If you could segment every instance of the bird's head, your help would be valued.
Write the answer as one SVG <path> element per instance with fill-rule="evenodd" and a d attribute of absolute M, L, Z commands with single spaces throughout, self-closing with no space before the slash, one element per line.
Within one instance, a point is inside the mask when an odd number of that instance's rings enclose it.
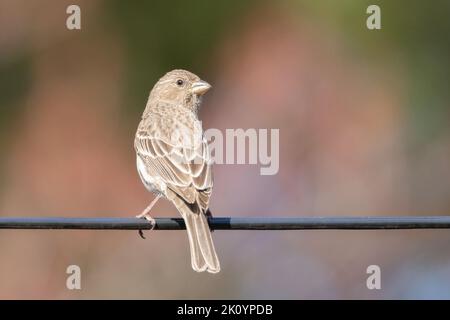
<path fill-rule="evenodd" d="M 167 102 L 171 104 L 175 104 L 189 109 L 194 112 L 197 112 L 201 101 L 201 96 L 207 92 L 211 87 L 208 83 L 202 80 L 196 75 L 188 71 L 178 69 L 169 72 L 162 77 L 155 85 L 150 94 L 150 99 L 163 102 Z"/>

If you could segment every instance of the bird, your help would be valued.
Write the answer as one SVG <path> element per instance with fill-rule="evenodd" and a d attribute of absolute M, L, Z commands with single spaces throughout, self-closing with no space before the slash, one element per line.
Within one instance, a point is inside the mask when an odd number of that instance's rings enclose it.
<path fill-rule="evenodd" d="M 220 269 L 220 263 L 213 242 L 208 220 L 211 215 L 209 204 L 213 186 L 212 163 L 208 144 L 203 132 L 201 122 L 198 117 L 202 97 L 212 86 L 187 70 L 177 69 L 169 72 L 159 79 L 150 92 L 148 100 L 137 129 L 134 142 L 137 170 L 141 180 L 145 187 L 156 196 L 137 218 L 146 218 L 155 226 L 154 220 L 150 215 L 150 211 L 160 198 L 164 198 L 173 203 L 185 222 L 190 248 L 192 268 L 198 272 L 218 273 Z"/>

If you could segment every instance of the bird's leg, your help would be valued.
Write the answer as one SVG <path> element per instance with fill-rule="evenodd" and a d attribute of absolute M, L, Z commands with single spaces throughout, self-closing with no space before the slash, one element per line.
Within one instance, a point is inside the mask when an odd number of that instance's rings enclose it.
<path fill-rule="evenodd" d="M 149 214 L 149 213 L 152 208 L 157 202 L 161 197 L 161 195 L 157 195 L 153 201 L 143 210 L 141 214 L 137 215 L 136 218 L 144 218 L 152 224 L 152 229 L 153 229 L 155 225 L 155 221 Z M 139 235 L 144 239 L 145 239 L 142 230 L 139 230 Z"/>
<path fill-rule="evenodd" d="M 152 208 L 160 198 L 161 196 L 162 195 L 157 195 L 153 201 L 143 210 L 141 214 L 137 215 L 136 218 L 144 218 L 148 220 L 149 221 L 154 221 L 154 220 L 149 214 L 149 213 Z"/>

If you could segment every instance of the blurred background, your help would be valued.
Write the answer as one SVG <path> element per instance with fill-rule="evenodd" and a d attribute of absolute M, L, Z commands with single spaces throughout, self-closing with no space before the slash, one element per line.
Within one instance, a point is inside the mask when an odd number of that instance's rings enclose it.
<path fill-rule="evenodd" d="M 200 1 L 140 2 L 80 0 L 82 30 L 66 29 L 66 8 L 74 1 L 38 0 L 0 0 L 0 216 L 133 217 L 154 198 L 142 185 L 135 168 L 134 135 L 152 85 L 166 72 L 177 67 L 191 70 L 214 86 L 205 98 L 200 115 L 204 128 L 280 128 L 280 171 L 275 176 L 261 176 L 256 165 L 216 165 L 211 211 L 217 216 L 450 215 L 450 35 L 450 1 L 437 1 L 426 5 L 421 1 Z M 147 241 L 130 231 L 46 231 L 0 230 L 0 299 L 175 298 L 274 298 L 299 299 L 450 298 L 450 233 L 444 230 L 400 231 L 219 231 L 213 233 L 224 271 L 217 275 L 197 274 L 190 267 L 187 237 L 184 232 L 146 232 Z M 66 290 L 66 268 L 73 263 L 82 269 L 82 290 Z M 373 263 L 381 267 L 381 290 L 366 289 L 366 268 Z M 368 30 L 366 9 L 371 3 L 380 5 L 382 30 Z M 175 208 L 164 200 L 153 209 L 153 216 L 178 216 Z"/>

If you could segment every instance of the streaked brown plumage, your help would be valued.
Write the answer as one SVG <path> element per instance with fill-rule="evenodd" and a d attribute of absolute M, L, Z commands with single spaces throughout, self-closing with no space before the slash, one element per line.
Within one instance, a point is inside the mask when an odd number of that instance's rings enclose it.
<path fill-rule="evenodd" d="M 146 188 L 156 194 L 156 199 L 137 217 L 143 217 L 152 220 L 148 213 L 152 207 L 160 197 L 164 197 L 171 201 L 179 211 L 185 222 L 190 245 L 192 266 L 195 271 L 206 271 L 214 273 L 220 272 L 220 265 L 216 254 L 206 216 L 213 185 L 209 148 L 206 140 L 203 136 L 202 127 L 197 115 L 202 95 L 211 87 L 197 76 L 185 70 L 173 70 L 162 77 L 152 89 L 140 123 L 137 130 L 134 144 L 137 155 L 137 164 L 139 175 Z"/>

